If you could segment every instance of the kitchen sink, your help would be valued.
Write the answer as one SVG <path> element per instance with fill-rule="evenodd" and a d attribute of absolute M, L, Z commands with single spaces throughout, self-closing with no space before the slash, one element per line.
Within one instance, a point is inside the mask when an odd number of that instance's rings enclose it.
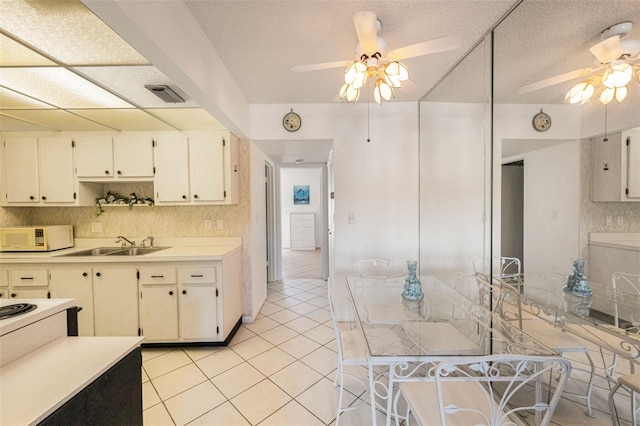
<path fill-rule="evenodd" d="M 64 257 L 71 256 L 75 257 L 80 256 L 104 256 L 108 255 L 131 256 L 138 256 L 156 252 L 162 250 L 169 248 L 170 247 L 130 247 L 126 248 L 118 247 L 100 247 L 96 248 L 84 250 L 62 255 Z"/>
<path fill-rule="evenodd" d="M 169 247 L 131 247 L 123 249 L 114 252 L 106 253 L 106 255 L 121 256 L 137 256 L 156 252 L 167 248 Z"/>

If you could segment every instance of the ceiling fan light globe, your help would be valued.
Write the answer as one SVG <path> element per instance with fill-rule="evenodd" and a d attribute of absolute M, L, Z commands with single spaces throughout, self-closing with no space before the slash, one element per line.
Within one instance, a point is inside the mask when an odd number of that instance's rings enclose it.
<path fill-rule="evenodd" d="M 381 97 L 379 85 L 376 85 L 375 89 L 374 87 L 374 101 L 380 105 L 382 104 L 382 99 Z"/>
<path fill-rule="evenodd" d="M 400 81 L 404 81 L 408 80 L 409 76 L 407 67 L 403 64 L 402 63 L 398 63 L 399 65 L 399 73 L 398 78 Z"/>
<path fill-rule="evenodd" d="M 606 105 L 612 101 L 615 95 L 615 88 L 606 88 L 601 94 L 599 97 L 599 101 L 604 105 Z"/>
<path fill-rule="evenodd" d="M 628 93 L 628 87 L 624 86 L 615 89 L 615 100 L 619 103 L 621 103 L 626 97 Z"/>
<path fill-rule="evenodd" d="M 393 92 L 392 87 L 388 84 L 382 79 L 381 78 L 376 81 L 376 87 L 374 91 L 378 91 L 381 98 L 385 100 L 385 101 L 389 101 L 391 100 L 393 96 Z"/>
<path fill-rule="evenodd" d="M 367 73 L 361 73 L 357 74 L 354 80 L 351 84 L 351 86 L 355 89 L 359 89 L 364 86 L 367 80 Z"/>
<path fill-rule="evenodd" d="M 401 87 L 401 81 L 395 76 L 385 75 L 385 81 L 389 86 L 397 88 Z"/>
<path fill-rule="evenodd" d="M 392 61 L 386 65 L 385 69 L 384 69 L 386 74 L 392 76 L 398 76 L 400 72 L 400 66 L 398 62 L 396 61 Z"/>
<path fill-rule="evenodd" d="M 353 103 L 357 102 L 357 101 L 359 97 L 360 90 L 358 89 L 353 88 L 350 84 L 347 88 L 346 93 L 346 97 L 348 102 Z"/>
<path fill-rule="evenodd" d="M 609 88 L 616 88 L 625 86 L 631 80 L 633 76 L 633 69 L 628 63 L 624 62 L 619 64 L 611 65 L 610 67 L 605 73 L 603 77 L 602 84 Z"/>
<path fill-rule="evenodd" d="M 340 89 L 339 94 L 339 99 L 342 99 L 346 96 L 349 85 L 346 83 L 344 83 Z"/>
<path fill-rule="evenodd" d="M 345 72 L 345 83 L 350 84 L 354 82 L 358 75 L 365 73 L 367 68 L 365 64 L 359 61 L 355 61 L 348 66 Z"/>
<path fill-rule="evenodd" d="M 592 96 L 595 90 L 594 86 L 588 81 L 578 83 L 572 87 L 567 93 L 565 97 L 572 104 L 578 103 L 582 104 L 588 101 Z"/>

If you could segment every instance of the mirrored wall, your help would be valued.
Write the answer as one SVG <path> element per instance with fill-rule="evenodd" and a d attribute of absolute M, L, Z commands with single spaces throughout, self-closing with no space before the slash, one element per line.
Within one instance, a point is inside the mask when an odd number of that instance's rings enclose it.
<path fill-rule="evenodd" d="M 578 2 L 524 0 L 420 102 L 420 251 L 421 273 L 446 275 L 458 272 L 473 272 L 473 260 L 494 257 L 516 257 L 522 261 L 522 272 L 570 274 L 573 259 L 585 259 L 585 272 L 596 275 L 601 271 L 590 270 L 589 243 L 595 234 L 640 234 L 640 197 L 633 199 L 619 195 L 628 169 L 636 165 L 623 146 L 626 135 L 640 127 L 640 81 L 631 81 L 626 99 L 603 106 L 595 97 L 583 104 L 569 104 L 564 95 L 579 79 L 555 79 L 554 84 L 541 84 L 531 90 L 521 90 L 523 86 L 576 70 L 596 68 L 600 65 L 588 48 L 601 41 L 600 32 L 617 23 L 628 21 L 635 23 L 626 38 L 640 40 L 640 10 L 635 2 L 621 0 L 607 1 L 587 0 Z M 611 169 L 617 174 L 618 187 L 602 186 L 600 175 L 611 176 Z M 545 125 L 536 129 L 534 122 L 541 112 Z M 593 195 L 595 191 L 604 191 L 608 200 Z"/>

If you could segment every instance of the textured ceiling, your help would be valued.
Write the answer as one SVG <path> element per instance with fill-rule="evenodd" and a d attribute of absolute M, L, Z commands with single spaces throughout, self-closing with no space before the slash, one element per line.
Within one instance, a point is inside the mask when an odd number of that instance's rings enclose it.
<path fill-rule="evenodd" d="M 339 68 L 302 73 L 291 73 L 291 66 L 355 59 L 357 38 L 352 18 L 353 11 L 373 10 L 382 24 L 381 37 L 385 40 L 390 50 L 448 35 L 458 35 L 463 42 L 460 49 L 404 60 L 413 83 L 397 90 L 395 101 L 417 101 L 511 6 L 516 0 L 376 1 L 197 1 L 185 0 L 187 5 L 198 23 L 230 71 L 250 103 L 328 103 L 334 101 L 342 82 L 344 70 Z"/>

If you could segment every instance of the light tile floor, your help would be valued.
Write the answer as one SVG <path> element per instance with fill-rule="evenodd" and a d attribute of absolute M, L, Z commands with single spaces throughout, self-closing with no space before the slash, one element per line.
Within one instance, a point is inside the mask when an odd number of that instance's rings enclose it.
<path fill-rule="evenodd" d="M 298 250 L 282 249 L 282 275 L 284 279 L 293 278 L 321 278 L 321 249 L 311 250 Z"/>
<path fill-rule="evenodd" d="M 242 325 L 228 347 L 176 348 L 143 348 L 143 403 L 144 425 L 334 425 L 339 390 L 332 386 L 337 362 L 336 344 L 328 306 L 326 282 L 319 279 L 290 279 L 268 284 L 267 300 L 255 322 Z M 595 418 L 586 417 L 584 401 L 572 401 L 570 397 L 563 397 L 553 417 L 553 425 L 610 425 L 607 400 L 609 384 L 598 377 L 592 397 Z M 370 405 L 364 404 L 359 408 L 342 415 L 340 423 L 344 425 L 371 425 Z M 573 371 L 569 388 L 582 389 L 586 388 L 586 374 L 579 371 Z M 621 393 L 617 400 L 620 405 L 619 413 L 629 419 L 629 398 Z M 353 403 L 363 390 L 354 385 L 349 387 L 345 397 L 347 403 Z M 592 352 L 601 375 L 603 362 L 595 346 Z M 575 354 L 574 367 L 585 366 L 585 359 Z M 620 363 L 621 372 L 628 371 L 628 363 Z M 379 425 L 385 418 L 378 412 Z"/>

